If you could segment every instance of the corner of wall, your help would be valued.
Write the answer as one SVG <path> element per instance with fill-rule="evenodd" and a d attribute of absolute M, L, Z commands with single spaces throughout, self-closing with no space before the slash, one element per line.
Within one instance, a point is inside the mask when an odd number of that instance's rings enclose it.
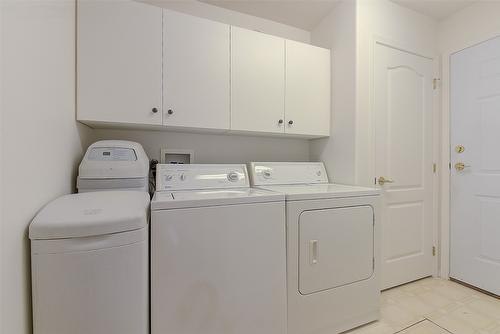
<path fill-rule="evenodd" d="M 310 160 L 320 160 L 324 162 L 331 180 L 337 182 L 353 184 L 355 175 L 355 136 L 356 74 L 356 1 L 341 1 L 333 9 L 311 32 L 311 43 L 332 49 L 332 98 L 331 133 L 329 138 L 313 140 L 310 143 Z"/>

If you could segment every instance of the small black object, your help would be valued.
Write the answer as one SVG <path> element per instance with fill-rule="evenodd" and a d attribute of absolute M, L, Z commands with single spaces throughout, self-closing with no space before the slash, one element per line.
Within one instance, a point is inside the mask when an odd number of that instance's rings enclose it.
<path fill-rule="evenodd" d="M 151 170 L 156 170 L 156 165 L 159 163 L 158 160 L 154 159 L 151 159 L 150 162 L 150 166 Z"/>
<path fill-rule="evenodd" d="M 281 119 L 277 122 L 280 124 L 282 124 L 284 122 L 283 119 Z"/>
<path fill-rule="evenodd" d="M 170 109 L 166 112 L 170 115 L 172 115 L 173 114 L 173 110 L 171 109 Z"/>
<path fill-rule="evenodd" d="M 290 125 L 294 124 L 293 123 L 293 120 L 291 120 L 287 123 Z"/>
<path fill-rule="evenodd" d="M 158 107 L 157 109 L 156 107 L 152 109 L 153 114 L 154 113 L 157 113 L 158 111 Z"/>

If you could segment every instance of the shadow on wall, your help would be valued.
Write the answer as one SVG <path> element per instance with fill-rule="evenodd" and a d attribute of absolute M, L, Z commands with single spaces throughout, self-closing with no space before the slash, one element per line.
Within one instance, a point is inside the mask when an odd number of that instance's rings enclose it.
<path fill-rule="evenodd" d="M 107 139 L 128 140 L 139 142 L 144 148 L 150 159 L 159 159 L 161 148 L 194 150 L 194 163 L 245 163 L 251 161 L 309 161 L 309 141 L 304 139 L 283 138 L 214 134 L 204 134 L 158 131 L 95 129 L 92 134 L 94 141 Z"/>

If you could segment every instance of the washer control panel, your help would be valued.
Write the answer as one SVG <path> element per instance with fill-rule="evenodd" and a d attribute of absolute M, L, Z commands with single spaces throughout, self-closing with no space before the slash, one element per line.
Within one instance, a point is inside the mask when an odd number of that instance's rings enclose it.
<path fill-rule="evenodd" d="M 328 183 L 329 181 L 323 162 L 252 162 L 250 165 L 250 173 L 253 186 L 266 185 L 282 185 L 305 184 L 309 184 Z"/>
<path fill-rule="evenodd" d="M 156 172 L 156 191 L 179 190 L 213 189 L 230 188 L 244 188 L 249 187 L 249 181 L 246 166 L 241 164 L 225 164 L 221 165 L 215 164 L 188 164 L 184 165 L 172 164 L 158 164 Z"/>

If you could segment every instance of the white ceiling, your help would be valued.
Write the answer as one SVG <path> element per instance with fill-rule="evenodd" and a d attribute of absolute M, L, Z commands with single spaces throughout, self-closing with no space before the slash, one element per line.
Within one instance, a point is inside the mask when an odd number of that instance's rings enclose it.
<path fill-rule="evenodd" d="M 339 0 L 199 0 L 199 1 L 232 10 L 259 17 L 310 31 L 330 12 Z"/>
<path fill-rule="evenodd" d="M 449 16 L 467 6 L 479 0 L 392 0 L 393 2 L 414 10 L 428 16 L 430 16 L 438 20 L 441 20 Z"/>

